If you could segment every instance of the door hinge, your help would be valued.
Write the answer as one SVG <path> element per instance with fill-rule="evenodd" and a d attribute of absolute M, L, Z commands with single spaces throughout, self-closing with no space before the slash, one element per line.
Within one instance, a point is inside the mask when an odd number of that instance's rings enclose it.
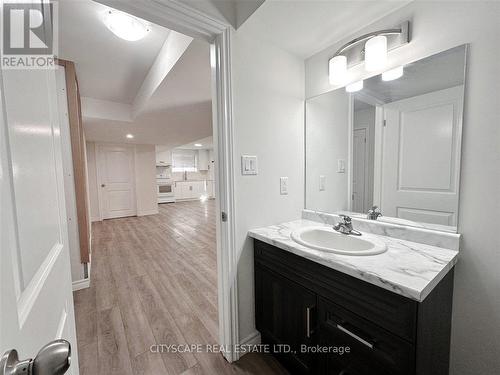
<path fill-rule="evenodd" d="M 227 213 L 223 211 L 221 213 L 221 219 L 223 222 L 227 222 Z"/>
<path fill-rule="evenodd" d="M 387 124 L 386 120 L 384 118 L 383 123 L 384 128 Z"/>
<path fill-rule="evenodd" d="M 351 199 L 354 200 L 354 194 L 352 194 Z"/>

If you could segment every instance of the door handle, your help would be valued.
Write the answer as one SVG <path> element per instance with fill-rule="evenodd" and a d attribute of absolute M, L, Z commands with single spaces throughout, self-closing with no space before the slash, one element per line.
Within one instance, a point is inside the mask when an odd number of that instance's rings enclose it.
<path fill-rule="evenodd" d="M 101 184 L 101 186 L 103 189 L 106 185 L 105 184 Z"/>
<path fill-rule="evenodd" d="M 356 334 L 345 328 L 342 325 L 338 324 L 336 326 L 337 328 L 345 333 L 363 344 L 371 349 L 373 349 L 373 344 L 366 340 L 362 338 Z"/>
<path fill-rule="evenodd" d="M 0 361 L 0 375 L 64 375 L 70 366 L 71 358 L 71 346 L 69 342 L 63 339 L 59 339 L 51 342 L 43 347 L 38 353 L 34 359 L 19 360 L 17 351 L 14 349 L 5 352 Z"/>

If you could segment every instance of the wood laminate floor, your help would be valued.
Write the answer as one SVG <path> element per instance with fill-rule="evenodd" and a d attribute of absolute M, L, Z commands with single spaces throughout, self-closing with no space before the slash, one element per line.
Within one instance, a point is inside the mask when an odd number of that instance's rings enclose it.
<path fill-rule="evenodd" d="M 160 213 L 156 215 L 107 220 L 93 224 L 91 284 L 90 288 L 75 292 L 75 309 L 80 371 L 80 375 L 153 375 L 176 374 L 190 375 L 199 374 L 285 374 L 282 368 L 271 356 L 255 353 L 247 354 L 234 364 L 227 363 L 219 353 L 178 353 L 166 352 L 159 354 L 150 351 L 152 345 L 216 344 L 218 332 L 215 220 L 215 207 L 213 199 L 206 202 L 194 201 L 160 205 Z"/>

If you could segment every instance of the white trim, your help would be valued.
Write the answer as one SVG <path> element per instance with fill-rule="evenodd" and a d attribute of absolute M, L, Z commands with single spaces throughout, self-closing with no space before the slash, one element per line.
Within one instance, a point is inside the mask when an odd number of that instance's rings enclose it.
<path fill-rule="evenodd" d="M 140 0 L 128 1 L 106 0 L 96 0 L 99 2 L 129 13 L 146 20 L 195 38 L 201 38 L 211 42 L 212 89 L 212 100 L 214 136 L 216 157 L 216 176 L 217 242 L 219 334 L 219 343 L 227 348 L 232 348 L 239 344 L 237 266 L 238 257 L 235 238 L 236 233 L 235 224 L 233 163 L 233 133 L 232 110 L 230 36 L 231 30 L 231 24 L 215 19 L 176 0 L 163 1 L 159 0 Z M 231 350 L 223 353 L 225 358 L 231 363 L 239 358 L 239 353 Z M 226 222 L 221 221 L 221 212 L 226 212 L 228 218 Z"/>
<path fill-rule="evenodd" d="M 352 211 L 353 202 L 352 197 L 352 185 L 353 167 L 352 163 L 353 157 L 353 147 L 354 109 L 354 95 L 349 93 L 348 110 L 348 136 L 347 143 L 348 141 L 347 160 L 347 179 L 348 183 L 347 192 L 347 211 Z"/>
<path fill-rule="evenodd" d="M 139 211 L 137 212 L 137 216 L 144 216 L 157 214 L 159 213 L 158 209 L 150 209 L 152 210 Z"/>
<path fill-rule="evenodd" d="M 72 290 L 75 291 L 76 291 L 88 288 L 90 287 L 90 278 L 86 278 L 88 279 L 84 279 L 73 281 L 72 284 Z"/>
<path fill-rule="evenodd" d="M 261 343 L 261 337 L 260 333 L 256 330 L 250 334 L 245 338 L 241 340 L 240 344 L 241 346 L 248 345 L 257 345 Z"/>

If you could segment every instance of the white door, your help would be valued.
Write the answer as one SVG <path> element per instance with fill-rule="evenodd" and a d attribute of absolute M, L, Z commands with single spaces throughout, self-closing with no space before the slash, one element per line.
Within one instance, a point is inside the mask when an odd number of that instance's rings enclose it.
<path fill-rule="evenodd" d="M 16 348 L 21 359 L 33 358 L 42 346 L 57 338 L 64 338 L 72 344 L 72 361 L 69 373 L 75 375 L 79 373 L 71 282 L 62 162 L 60 130 L 58 119 L 55 72 L 47 70 L 7 70 L 0 73 L 1 100 L 0 105 L 0 154 L 1 158 L 0 177 L 1 200 L 0 213 L 1 220 L 0 293 L 0 354 Z"/>
<path fill-rule="evenodd" d="M 353 203 L 352 208 L 354 212 L 366 212 L 367 208 L 366 206 L 367 196 L 367 186 L 368 178 L 367 174 L 368 170 L 368 163 L 367 156 L 368 158 L 366 138 L 367 138 L 366 132 L 366 128 L 353 129 L 353 174 L 352 187 L 353 197 L 352 195 Z"/>
<path fill-rule="evenodd" d="M 132 147 L 119 145 L 98 145 L 98 185 L 102 216 L 105 219 L 123 217 L 136 215 L 135 176 L 134 169 L 134 151 Z"/>
<path fill-rule="evenodd" d="M 386 127 L 384 128 L 385 136 L 383 151 L 382 182 L 382 197 L 381 206 L 383 214 L 414 221 L 449 226 L 457 226 L 457 219 L 459 176 L 461 118 L 463 102 L 463 85 L 387 104 L 385 108 Z"/>

